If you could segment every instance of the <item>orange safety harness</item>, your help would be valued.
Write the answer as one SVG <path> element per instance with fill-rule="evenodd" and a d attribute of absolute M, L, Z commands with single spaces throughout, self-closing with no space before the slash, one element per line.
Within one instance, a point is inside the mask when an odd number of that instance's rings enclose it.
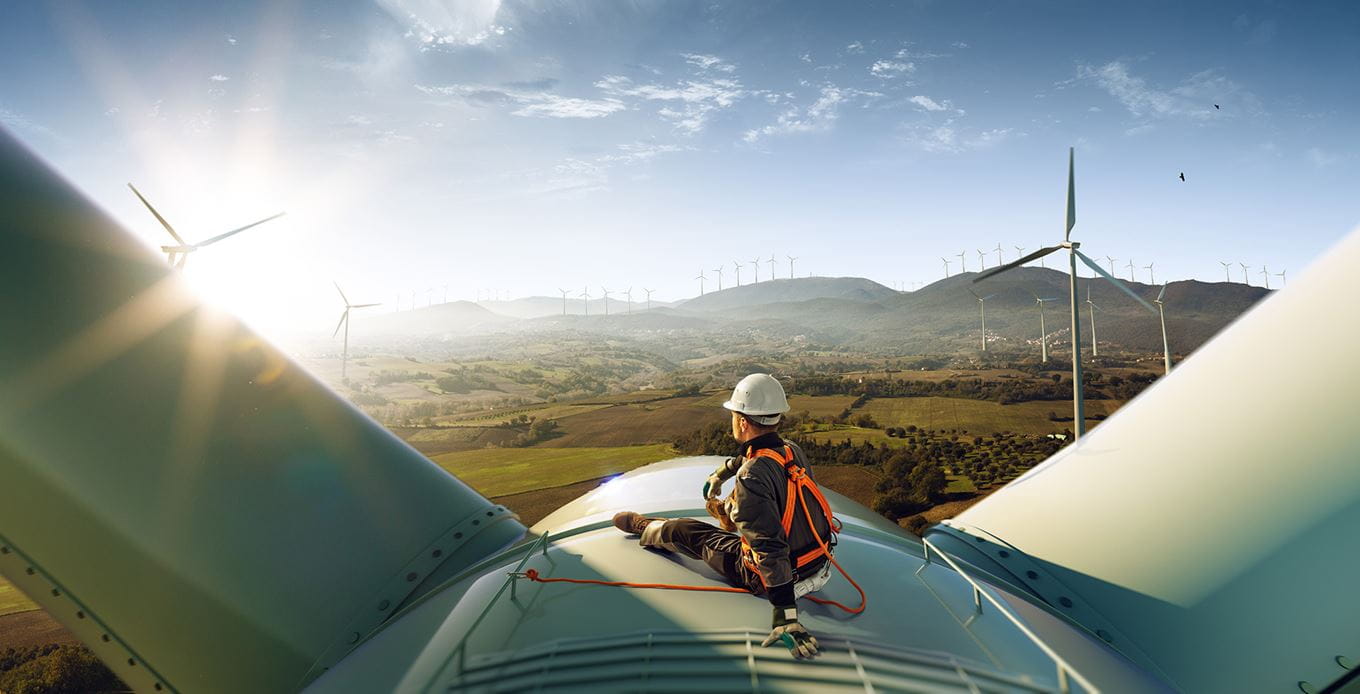
<path fill-rule="evenodd" d="M 795 465 L 791 449 L 785 445 L 784 456 L 768 448 L 755 451 L 754 457 L 766 457 L 780 463 L 788 476 L 787 500 L 781 523 L 785 536 L 790 534 L 796 506 L 801 506 L 806 519 L 818 546 L 793 559 L 795 567 L 801 567 L 824 555 L 856 589 L 861 599 L 859 607 L 851 608 L 836 601 L 808 595 L 804 597 L 818 604 L 835 606 L 851 614 L 861 614 L 867 606 L 867 597 L 862 588 L 838 562 L 817 530 L 803 493 L 808 490 L 817 501 L 834 534 L 841 531 L 841 523 L 834 516 L 826 499 L 802 467 Z M 633 588 L 718 592 L 749 593 L 745 588 L 718 586 L 701 586 L 562 578 L 544 578 L 534 569 L 529 569 L 522 574 L 529 580 L 541 583 L 553 583 L 557 582 Z M 742 540 L 743 560 L 747 568 L 760 575 L 753 559 L 754 552 L 743 536 Z"/>

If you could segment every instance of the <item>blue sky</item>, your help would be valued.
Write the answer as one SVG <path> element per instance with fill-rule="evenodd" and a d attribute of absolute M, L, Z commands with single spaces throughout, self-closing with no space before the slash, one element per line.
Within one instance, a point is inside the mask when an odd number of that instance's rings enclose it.
<path fill-rule="evenodd" d="M 188 273 L 203 291 L 268 330 L 330 328 L 334 278 L 356 299 L 408 306 L 412 295 L 469 299 L 490 288 L 513 296 L 556 295 L 559 287 L 655 288 L 660 299 L 697 294 L 696 272 L 724 266 L 724 285 L 734 282 L 732 262 L 777 257 L 781 277 L 792 254 L 798 274 L 865 276 L 892 286 L 941 278 L 941 258 L 967 250 L 967 269 L 978 269 L 977 249 L 1035 247 L 1060 239 L 1067 146 L 1076 146 L 1079 223 L 1074 235 L 1092 256 L 1114 256 L 1121 273 L 1155 262 L 1156 279 L 1224 279 L 1219 261 L 1246 262 L 1258 286 L 1260 267 L 1297 273 L 1360 220 L 1356 127 L 1360 70 L 1360 4 L 1142 2 L 1135 6 L 1066 2 L 537 2 L 378 0 L 371 2 L 213 3 L 19 3 L 0 29 L 0 121 L 153 246 L 168 239 L 124 185 L 132 180 L 190 240 L 200 239 L 284 209 L 289 215 L 192 256 Z"/>

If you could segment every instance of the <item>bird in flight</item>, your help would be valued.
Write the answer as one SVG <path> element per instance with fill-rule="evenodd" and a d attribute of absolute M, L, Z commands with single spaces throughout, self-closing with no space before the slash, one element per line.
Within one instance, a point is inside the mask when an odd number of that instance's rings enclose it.
<path fill-rule="evenodd" d="M 1183 182 L 1185 181 L 1185 175 L 1182 171 L 1179 175 L 1180 180 Z"/>
<path fill-rule="evenodd" d="M 1214 108 L 1217 110 L 1220 110 L 1220 105 L 1216 104 L 1214 104 Z"/>

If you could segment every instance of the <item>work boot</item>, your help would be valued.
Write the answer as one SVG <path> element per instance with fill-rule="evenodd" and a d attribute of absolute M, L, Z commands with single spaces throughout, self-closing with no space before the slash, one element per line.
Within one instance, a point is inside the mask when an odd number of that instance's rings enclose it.
<path fill-rule="evenodd" d="M 615 514 L 613 518 L 613 523 L 617 528 L 626 533 L 640 535 L 649 524 L 654 521 L 662 521 L 665 519 L 655 518 L 649 518 L 635 512 L 630 511 L 626 511 Z"/>

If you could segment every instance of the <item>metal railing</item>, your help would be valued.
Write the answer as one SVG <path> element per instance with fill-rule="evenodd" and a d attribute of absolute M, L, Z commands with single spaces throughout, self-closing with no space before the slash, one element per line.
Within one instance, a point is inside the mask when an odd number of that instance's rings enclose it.
<path fill-rule="evenodd" d="M 983 599 L 992 604 L 998 612 L 1002 615 L 1054 662 L 1056 668 L 1058 687 L 1064 693 L 1071 691 L 1069 677 L 1088 692 L 1095 693 L 1101 691 L 1081 674 L 1011 612 L 994 596 L 972 577 L 947 554 L 933 545 L 927 538 L 921 538 L 925 548 L 924 564 L 914 573 L 919 576 L 931 562 L 931 550 L 937 555 L 960 576 L 972 586 L 974 613 L 964 624 L 965 628 L 975 619 L 982 614 L 982 603 Z"/>

